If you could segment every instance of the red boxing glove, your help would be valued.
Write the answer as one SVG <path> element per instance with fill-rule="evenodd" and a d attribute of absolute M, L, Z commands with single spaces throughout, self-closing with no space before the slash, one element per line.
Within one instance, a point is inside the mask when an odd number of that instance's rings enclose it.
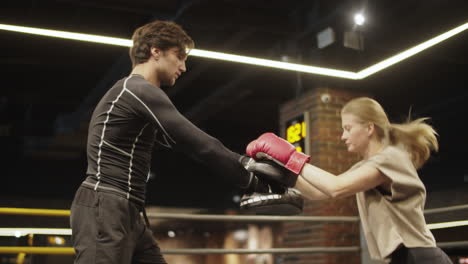
<path fill-rule="evenodd" d="M 296 151 L 295 147 L 291 144 L 285 140 L 279 137 L 272 133 L 264 133 L 257 139 L 253 141 L 247 146 L 246 151 L 247 155 L 248 155 L 255 159 L 267 159 L 272 160 L 288 169 L 294 173 L 299 174 L 305 164 L 310 160 L 310 156 L 300 152 Z"/>

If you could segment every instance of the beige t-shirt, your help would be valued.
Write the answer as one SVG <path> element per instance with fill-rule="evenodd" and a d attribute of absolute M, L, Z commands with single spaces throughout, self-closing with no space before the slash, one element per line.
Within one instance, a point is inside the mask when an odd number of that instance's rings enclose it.
<path fill-rule="evenodd" d="M 426 196 L 426 190 L 418 175 L 416 170 L 411 161 L 409 154 L 401 148 L 394 146 L 388 146 L 382 151 L 366 160 L 360 161 L 349 170 L 353 170 L 361 166 L 366 165 L 374 167 L 391 180 L 390 187 L 379 186 L 364 192 L 356 193 L 358 207 L 362 225 L 371 258 L 382 260 L 386 259 L 401 243 L 407 247 L 435 247 L 435 239 L 426 224 L 423 213 Z"/>

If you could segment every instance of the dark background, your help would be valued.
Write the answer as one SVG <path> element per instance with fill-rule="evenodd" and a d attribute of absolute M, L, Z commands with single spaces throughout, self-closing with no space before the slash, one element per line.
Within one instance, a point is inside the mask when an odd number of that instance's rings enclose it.
<path fill-rule="evenodd" d="M 137 0 L 133 1 L 115 0 L 85 1 L 71 0 L 41 1 L 2 1 L 0 23 L 110 36 L 129 39 L 136 28 L 155 19 L 172 20 L 182 25 L 196 42 L 196 48 L 278 60 L 287 55 L 292 62 L 353 71 L 357 71 L 462 24 L 468 22 L 468 1 L 440 0 L 415 1 L 401 0 L 352 1 L 296 0 L 285 1 L 185 0 Z M 411 108 L 412 117 L 431 116 L 430 122 L 440 134 L 440 150 L 420 172 L 429 192 L 467 185 L 468 170 L 466 166 L 468 142 L 466 132 L 468 94 L 467 89 L 467 31 L 415 56 L 365 79 L 356 81 L 191 57 L 187 61 L 188 71 L 167 92 L 179 110 L 202 129 L 236 152 L 243 153 L 247 143 L 266 131 L 279 133 L 278 109 L 281 104 L 317 87 L 329 87 L 371 94 L 383 105 L 393 122 L 404 122 Z M 1 196 L 29 199 L 72 199 L 76 189 L 84 178 L 86 167 L 86 134 L 90 113 L 102 95 L 116 81 L 127 75 L 131 71 L 127 48 L 4 31 L 0 31 L 0 64 L 2 73 L 0 95 Z M 180 154 L 161 149 L 153 156 L 154 179 L 148 185 L 148 205 L 217 208 L 236 208 L 232 197 L 240 191 L 199 164 Z M 343 47 L 344 31 L 359 31 L 364 39 L 364 51 Z M 317 48 L 316 34 L 329 26 L 334 29 L 336 42 L 322 50 Z M 366 25 L 359 28 L 353 25 L 352 16 L 356 10 L 364 10 L 367 17 Z"/>

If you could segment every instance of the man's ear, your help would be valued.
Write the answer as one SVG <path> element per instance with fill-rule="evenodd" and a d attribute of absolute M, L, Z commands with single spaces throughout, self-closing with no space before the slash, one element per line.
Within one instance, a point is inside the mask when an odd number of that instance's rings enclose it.
<path fill-rule="evenodd" d="M 151 54 L 157 62 L 157 59 L 158 61 L 160 57 L 162 52 L 159 48 L 155 47 L 151 47 Z"/>
<path fill-rule="evenodd" d="M 370 137 L 375 131 L 375 127 L 374 123 L 370 122 L 369 122 L 367 126 L 368 134 Z"/>

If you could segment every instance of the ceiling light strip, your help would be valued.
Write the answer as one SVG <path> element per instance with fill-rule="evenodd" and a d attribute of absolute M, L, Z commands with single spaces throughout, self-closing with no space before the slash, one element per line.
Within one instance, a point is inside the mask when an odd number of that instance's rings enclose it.
<path fill-rule="evenodd" d="M 190 55 L 195 56 L 213 59 L 242 63 L 261 66 L 282 69 L 316 74 L 329 76 L 350 79 L 357 79 L 357 74 L 353 72 L 320 67 L 297 64 L 265 59 L 258 58 L 231 54 L 204 50 L 195 49 L 190 51 Z"/>
<path fill-rule="evenodd" d="M 345 71 L 319 67 L 296 64 L 250 57 L 218 52 L 214 52 L 205 50 L 192 49 L 190 55 L 194 56 L 228 61 L 255 65 L 281 69 L 296 71 L 342 78 L 352 79 L 356 79 L 356 73 Z M 128 47 L 132 46 L 132 40 L 94 35 L 53 30 L 0 24 L 0 29 L 17 32 L 46 36 L 68 39 L 77 40 Z"/>
<path fill-rule="evenodd" d="M 104 44 L 108 44 L 120 46 L 125 46 L 129 47 L 132 45 L 132 41 L 127 39 L 118 38 L 87 34 L 53 30 L 27 27 L 1 24 L 0 25 L 0 29 L 5 30 L 24 33 L 53 37 L 76 40 L 92 42 Z"/>
<path fill-rule="evenodd" d="M 402 61 L 435 45 L 449 38 L 462 32 L 468 28 L 468 23 L 464 24 L 435 37 L 420 44 L 382 61 L 371 66 L 357 73 L 359 79 L 365 78 L 390 66 Z"/>
<path fill-rule="evenodd" d="M 190 52 L 191 55 L 201 57 L 228 61 L 268 67 L 314 74 L 350 79 L 363 79 L 390 66 L 402 61 L 449 38 L 468 29 L 468 22 L 462 25 L 411 48 L 398 54 L 373 65 L 357 73 L 346 71 L 328 68 L 283 62 L 231 54 L 204 50 L 194 49 Z M 69 39 L 84 41 L 130 47 L 133 41 L 125 39 L 78 33 L 45 29 L 17 26 L 12 25 L 0 24 L 0 29 L 18 32 Z"/>

